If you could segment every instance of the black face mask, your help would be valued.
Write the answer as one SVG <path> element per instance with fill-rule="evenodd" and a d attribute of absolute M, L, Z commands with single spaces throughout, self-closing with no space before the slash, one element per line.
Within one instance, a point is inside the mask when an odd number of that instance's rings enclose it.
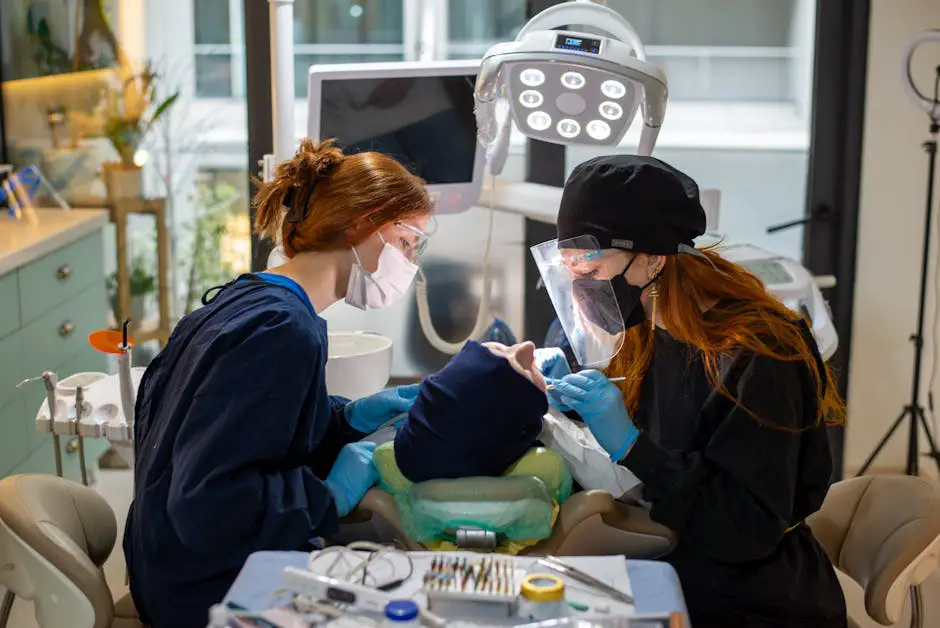
<path fill-rule="evenodd" d="M 629 329 L 645 321 L 645 313 L 640 303 L 642 292 L 657 279 L 658 275 L 641 287 L 627 283 L 625 275 L 637 257 L 633 257 L 622 273 L 609 281 L 614 293 L 619 312 L 610 311 L 611 304 L 607 298 L 594 298 L 604 292 L 604 286 L 608 281 L 589 278 L 582 278 L 573 280 L 573 292 L 587 319 L 610 334 L 617 334 L 623 329 Z M 623 328 L 619 327 L 622 319 Z"/>

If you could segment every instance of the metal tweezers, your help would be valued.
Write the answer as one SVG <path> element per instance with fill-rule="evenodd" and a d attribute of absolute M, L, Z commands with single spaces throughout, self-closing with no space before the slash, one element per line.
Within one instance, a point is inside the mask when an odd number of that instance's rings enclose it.
<path fill-rule="evenodd" d="M 576 581 L 589 586 L 618 601 L 631 605 L 635 604 L 633 597 L 611 586 L 604 583 L 583 571 L 575 568 L 551 556 L 547 556 L 537 560 L 536 564 L 547 568 L 560 574 L 571 578 Z"/>

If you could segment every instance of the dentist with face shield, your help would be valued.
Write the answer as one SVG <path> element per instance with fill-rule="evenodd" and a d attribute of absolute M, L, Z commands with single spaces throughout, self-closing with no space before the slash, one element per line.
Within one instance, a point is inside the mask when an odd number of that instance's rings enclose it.
<path fill-rule="evenodd" d="M 204 307 L 182 318 L 165 348 L 146 370 L 138 391 L 135 433 L 135 489 L 124 541 L 132 595 L 143 621 L 158 628 L 205 627 L 209 607 L 223 598 L 250 553 L 261 550 L 297 550 L 315 545 L 315 538 L 336 532 L 339 519 L 348 513 L 376 481 L 371 444 L 357 442 L 381 424 L 412 407 L 418 385 L 390 389 L 354 402 L 326 394 L 327 325 L 318 314 L 339 300 L 361 309 L 385 308 L 400 299 L 410 287 L 427 238 L 423 230 L 433 207 L 423 183 L 393 159 L 373 151 L 346 156 L 329 141 L 316 146 L 306 139 L 294 158 L 277 166 L 275 181 L 263 184 L 257 196 L 256 230 L 265 236 L 282 238 L 288 262 L 268 272 L 242 276 L 204 295 Z"/>
<path fill-rule="evenodd" d="M 533 248 L 533 253 L 578 363 L 596 368 L 571 374 L 559 351 L 540 350 L 540 369 L 551 380 L 550 403 L 560 410 L 577 412 L 614 461 L 625 466 L 641 480 L 652 519 L 678 532 L 679 546 L 664 559 L 674 566 L 682 583 L 693 625 L 699 628 L 836 627 L 847 625 L 844 597 L 832 565 L 804 520 L 821 507 L 829 485 L 832 463 L 826 427 L 844 420 L 844 406 L 804 318 L 770 295 L 756 276 L 709 250 L 694 250 L 693 239 L 705 231 L 705 216 L 694 180 L 656 158 L 619 155 L 594 159 L 576 166 L 565 185 L 558 218 L 558 239 Z M 607 377 L 625 377 L 619 385 Z"/>

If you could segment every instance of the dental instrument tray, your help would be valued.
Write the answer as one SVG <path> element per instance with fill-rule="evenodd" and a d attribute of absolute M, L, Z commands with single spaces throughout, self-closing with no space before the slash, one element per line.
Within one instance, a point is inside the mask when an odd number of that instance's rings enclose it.
<path fill-rule="evenodd" d="M 478 559 L 463 556 L 437 555 L 432 558 L 430 567 L 425 571 L 422 581 L 422 590 L 432 607 L 435 601 L 470 602 L 481 602 L 514 604 L 518 598 L 521 580 L 526 573 L 517 568 L 513 559 L 483 556 Z"/>

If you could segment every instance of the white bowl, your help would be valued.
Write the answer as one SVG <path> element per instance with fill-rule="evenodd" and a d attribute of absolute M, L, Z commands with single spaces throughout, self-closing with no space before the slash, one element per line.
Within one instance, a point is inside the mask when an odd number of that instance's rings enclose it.
<path fill-rule="evenodd" d="M 390 377 L 392 361 L 392 341 L 384 336 L 368 332 L 330 332 L 328 336 L 329 348 L 326 375 L 328 393 L 348 398 L 353 400 L 368 396 L 384 388 Z"/>

